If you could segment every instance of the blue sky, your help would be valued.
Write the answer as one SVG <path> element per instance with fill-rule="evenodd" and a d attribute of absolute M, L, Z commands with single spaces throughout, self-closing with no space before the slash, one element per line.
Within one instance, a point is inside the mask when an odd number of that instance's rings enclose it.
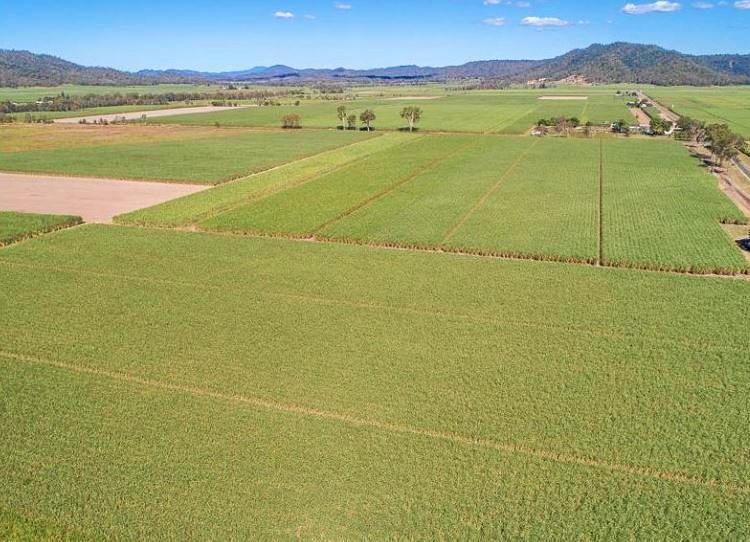
<path fill-rule="evenodd" d="M 545 58 L 596 42 L 627 41 L 653 43 L 689 53 L 737 52 L 750 54 L 750 0 L 656 1 L 601 0 L 588 2 L 568 0 L 227 0 L 90 2 L 81 0 L 37 0 L 30 2 L 2 0 L 0 10 L 0 48 L 24 49 L 52 54 L 87 65 L 105 65 L 128 70 L 147 68 L 189 68 L 214 71 L 240 69 L 258 65 L 285 64 L 297 67 L 336 67 L 365 68 L 405 64 L 438 65 L 457 64 L 472 60 L 507 58 Z"/>

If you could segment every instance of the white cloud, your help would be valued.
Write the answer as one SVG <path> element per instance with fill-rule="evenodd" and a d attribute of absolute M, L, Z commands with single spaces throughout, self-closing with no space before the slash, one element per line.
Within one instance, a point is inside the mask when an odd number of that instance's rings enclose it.
<path fill-rule="evenodd" d="M 734 3 L 735 8 L 746 10 L 750 10 L 750 0 L 739 0 Z"/>
<path fill-rule="evenodd" d="M 705 10 L 714 8 L 716 6 L 712 3 L 708 2 L 696 2 L 692 4 L 692 7 L 699 9 Z"/>
<path fill-rule="evenodd" d="M 655 2 L 646 4 L 638 4 L 628 3 L 622 8 L 622 12 L 633 15 L 638 15 L 656 12 L 674 12 L 681 9 L 681 4 L 677 2 L 672 2 L 663 0 L 659 0 Z"/>
<path fill-rule="evenodd" d="M 314 20 L 318 18 L 315 15 L 311 14 L 306 14 L 305 13 L 304 18 L 308 20 Z"/>
<path fill-rule="evenodd" d="M 533 16 L 529 17 L 522 18 L 521 24 L 527 26 L 531 26 L 540 28 L 549 27 L 562 27 L 569 26 L 569 22 L 559 18 L 555 17 L 540 17 Z"/>
<path fill-rule="evenodd" d="M 348 10 L 352 9 L 352 5 L 347 3 L 337 2 L 334 5 L 335 8 L 341 10 Z"/>
<path fill-rule="evenodd" d="M 483 3 L 486 6 L 490 6 L 503 5 L 512 6 L 520 8 L 527 8 L 531 6 L 531 4 L 529 1 L 521 0 L 516 1 L 510 0 L 484 0 Z"/>
<path fill-rule="evenodd" d="M 289 11 L 277 11 L 273 14 L 275 18 L 286 19 L 291 19 L 295 17 L 294 13 L 293 13 Z"/>
<path fill-rule="evenodd" d="M 505 19 L 501 17 L 496 17 L 494 18 L 487 18 L 482 21 L 483 23 L 487 25 L 499 27 L 505 25 Z"/>

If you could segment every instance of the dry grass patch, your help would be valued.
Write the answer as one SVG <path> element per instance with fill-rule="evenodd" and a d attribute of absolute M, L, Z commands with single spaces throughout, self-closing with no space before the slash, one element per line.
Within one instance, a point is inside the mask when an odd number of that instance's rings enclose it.
<path fill-rule="evenodd" d="M 248 132 L 246 129 L 172 125 L 168 126 L 135 124 L 123 125 L 99 125 L 18 124 L 0 127 L 0 152 L 19 152 L 33 150 L 42 150 L 101 146 L 125 143 L 145 143 L 158 141 L 181 140 L 227 135 Z"/>

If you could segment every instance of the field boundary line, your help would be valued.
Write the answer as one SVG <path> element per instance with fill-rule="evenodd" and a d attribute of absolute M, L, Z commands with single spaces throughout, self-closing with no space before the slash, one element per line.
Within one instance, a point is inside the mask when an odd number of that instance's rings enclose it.
<path fill-rule="evenodd" d="M 750 495 L 750 486 L 701 477 L 675 471 L 663 471 L 658 469 L 608 461 L 580 454 L 539 449 L 523 445 L 464 435 L 457 433 L 418 427 L 331 411 L 259 397 L 226 393 L 136 376 L 131 374 L 85 366 L 0 350 L 0 356 L 27 365 L 44 366 L 72 372 L 174 393 L 178 393 L 280 413 L 284 413 L 342 423 L 354 427 L 362 427 L 397 434 L 408 435 L 467 446 L 493 450 L 510 455 L 524 456 L 551 463 L 574 465 L 655 480 Z"/>
<path fill-rule="evenodd" d="M 402 186 L 415 179 L 433 170 L 442 163 L 454 157 L 460 152 L 473 146 L 479 145 L 480 140 L 470 140 L 470 141 L 456 148 L 446 155 L 433 160 L 424 165 L 392 185 L 368 197 L 342 212 L 333 218 L 314 228 L 310 233 L 313 235 L 343 219 L 367 206 L 377 200 L 393 192 Z"/>
<path fill-rule="evenodd" d="M 346 237 L 339 237 L 320 235 L 298 234 L 250 229 L 233 229 L 221 230 L 187 227 L 171 227 L 155 225 L 124 224 L 98 224 L 97 226 L 134 228 L 229 237 L 244 237 L 258 239 L 271 239 L 310 243 L 357 246 L 372 249 L 434 254 L 439 254 L 487 259 L 596 267 L 595 258 L 590 258 L 540 253 L 510 251 L 469 247 L 461 247 L 439 244 L 406 243 L 395 241 L 383 241 Z M 676 267 L 669 264 L 635 262 L 624 260 L 612 260 L 604 263 L 601 268 L 703 278 L 714 278 L 750 281 L 750 267 L 735 269 L 721 267 L 711 268 Z"/>
<path fill-rule="evenodd" d="M 220 208 L 200 215 L 198 219 L 191 222 L 193 224 L 213 219 L 247 205 L 259 202 L 280 193 L 297 188 L 322 177 L 333 174 L 350 167 L 388 149 L 384 149 L 369 153 L 332 167 L 326 169 L 285 185 L 253 194 L 239 202 L 234 203 L 230 206 Z M 360 141 L 301 159 L 278 166 L 273 169 L 278 169 L 305 161 L 320 157 L 326 154 L 364 142 Z M 424 134 L 417 134 L 412 140 L 405 142 L 404 146 L 409 146 L 424 138 Z M 232 182 L 239 182 L 274 170 L 267 170 Z M 386 135 L 382 134 L 364 141 L 374 140 Z"/>
<path fill-rule="evenodd" d="M 486 202 L 516 168 L 528 155 L 537 144 L 539 140 L 537 138 L 529 147 L 525 149 L 503 173 L 499 179 L 480 198 L 444 235 L 439 245 L 443 245 L 449 241 L 453 236 L 479 208 L 483 206 Z"/>

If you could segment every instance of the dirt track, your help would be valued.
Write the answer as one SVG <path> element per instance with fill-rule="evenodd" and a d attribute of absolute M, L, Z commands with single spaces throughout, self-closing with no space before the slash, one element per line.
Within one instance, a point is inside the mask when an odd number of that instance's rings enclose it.
<path fill-rule="evenodd" d="M 4 173 L 0 173 L 0 210 L 10 211 L 72 215 L 81 216 L 86 222 L 109 223 L 116 215 L 150 206 L 182 196 L 194 193 L 209 187 L 202 185 L 193 185 L 86 178 L 77 178 Z"/>
<path fill-rule="evenodd" d="M 650 125 L 651 119 L 640 107 L 628 107 L 629 110 L 633 115 L 636 119 L 640 125 L 646 125 L 646 126 Z"/>
<path fill-rule="evenodd" d="M 186 114 L 199 113 L 214 112 L 232 109 L 238 109 L 251 106 L 232 107 L 216 106 L 203 106 L 201 107 L 192 107 L 145 111 L 109 114 L 57 119 L 53 122 L 61 124 L 77 124 L 84 120 L 89 123 L 93 123 L 103 119 L 109 122 L 123 119 L 128 120 L 140 120 L 144 114 L 148 118 L 154 118 Z"/>

